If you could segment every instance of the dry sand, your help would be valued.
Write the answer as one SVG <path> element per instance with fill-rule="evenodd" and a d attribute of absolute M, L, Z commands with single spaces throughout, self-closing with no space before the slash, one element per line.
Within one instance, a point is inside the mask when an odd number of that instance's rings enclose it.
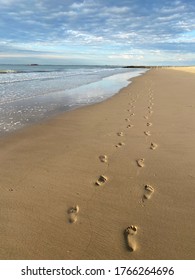
<path fill-rule="evenodd" d="M 132 84 L 107 101 L 63 114 L 45 123 L 35 125 L 0 140 L 0 259 L 171 259 L 195 259 L 195 159 L 195 74 L 165 69 L 153 69 L 140 77 L 134 78 Z"/>
<path fill-rule="evenodd" d="M 186 67 L 170 67 L 170 69 L 176 70 L 183 71 L 191 73 L 195 73 L 195 66 L 190 66 Z"/>

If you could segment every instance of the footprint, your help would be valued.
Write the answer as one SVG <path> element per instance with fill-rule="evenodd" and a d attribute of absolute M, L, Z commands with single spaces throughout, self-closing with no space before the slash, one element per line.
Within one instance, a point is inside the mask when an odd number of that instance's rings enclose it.
<path fill-rule="evenodd" d="M 144 163 L 145 159 L 140 159 L 138 160 L 137 161 L 137 165 L 140 167 L 144 167 Z"/>
<path fill-rule="evenodd" d="M 131 120 L 128 118 L 126 118 L 125 121 L 129 122 Z"/>
<path fill-rule="evenodd" d="M 146 199 L 150 199 L 152 195 L 154 192 L 154 188 L 150 185 L 145 185 L 144 190 L 145 188 L 145 192 L 143 196 L 143 200 Z"/>
<path fill-rule="evenodd" d="M 148 116 L 144 116 L 145 120 L 146 119 L 150 118 Z"/>
<path fill-rule="evenodd" d="M 120 136 L 124 136 L 123 132 L 118 132 L 117 135 Z"/>
<path fill-rule="evenodd" d="M 100 175 L 99 179 L 94 183 L 99 186 L 103 184 L 108 180 L 106 176 L 102 175 Z"/>
<path fill-rule="evenodd" d="M 149 110 L 149 114 L 152 114 L 154 112 L 151 110 Z"/>
<path fill-rule="evenodd" d="M 105 164 L 108 160 L 108 159 L 107 155 L 100 155 L 99 158 L 101 162 L 105 162 Z"/>
<path fill-rule="evenodd" d="M 135 125 L 131 124 L 130 124 L 126 127 L 129 128 L 131 128 Z"/>
<path fill-rule="evenodd" d="M 114 147 L 118 147 L 117 148 L 125 145 L 125 143 L 121 142 L 120 142 Z"/>
<path fill-rule="evenodd" d="M 134 116 L 136 114 L 132 113 L 131 112 L 130 116 Z"/>
<path fill-rule="evenodd" d="M 128 249 L 132 252 L 136 250 L 137 245 L 135 240 L 134 237 L 137 233 L 137 227 L 133 225 L 130 226 L 126 228 L 124 233 L 125 235 L 126 240 L 128 247 Z"/>
<path fill-rule="evenodd" d="M 144 131 L 144 134 L 147 136 L 151 136 L 151 135 L 150 131 Z"/>
<path fill-rule="evenodd" d="M 68 208 L 69 220 L 70 223 L 75 223 L 77 220 L 77 215 L 79 211 L 79 206 L 77 205 L 73 207 L 72 206 L 69 210 Z"/>
<path fill-rule="evenodd" d="M 147 125 L 148 126 L 152 126 L 152 123 L 148 122 Z"/>
<path fill-rule="evenodd" d="M 156 143 L 151 143 L 150 149 L 155 150 L 158 146 Z"/>

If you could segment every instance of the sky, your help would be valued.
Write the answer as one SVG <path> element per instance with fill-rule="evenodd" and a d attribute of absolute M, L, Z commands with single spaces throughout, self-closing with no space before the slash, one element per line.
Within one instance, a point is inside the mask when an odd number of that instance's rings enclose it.
<path fill-rule="evenodd" d="M 0 0 L 0 63 L 27 63 L 50 64 L 63 64 L 74 65 L 78 64 L 113 65 L 195 65 L 195 0 Z"/>

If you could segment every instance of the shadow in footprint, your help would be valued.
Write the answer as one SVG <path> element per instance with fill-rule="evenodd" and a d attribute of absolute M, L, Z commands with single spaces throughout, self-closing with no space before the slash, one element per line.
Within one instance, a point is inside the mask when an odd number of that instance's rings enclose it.
<path fill-rule="evenodd" d="M 127 126 L 127 128 L 131 128 L 135 125 L 130 124 Z"/>
<path fill-rule="evenodd" d="M 125 145 L 125 143 L 121 142 L 120 142 L 116 145 L 114 146 L 117 148 L 119 148 Z"/>
<path fill-rule="evenodd" d="M 146 200 L 151 198 L 154 192 L 154 188 L 150 185 L 145 185 L 144 187 L 144 191 L 143 200 L 142 198 L 143 202 Z"/>
<path fill-rule="evenodd" d="M 138 166 L 140 167 L 144 167 L 146 165 L 144 163 L 145 159 L 141 158 L 143 159 L 140 159 L 136 161 Z"/>
<path fill-rule="evenodd" d="M 150 148 L 150 149 L 154 150 L 159 146 L 157 144 L 152 142 Z"/>
<path fill-rule="evenodd" d="M 151 136 L 151 135 L 150 131 L 144 131 L 144 134 L 147 136 Z"/>
<path fill-rule="evenodd" d="M 71 223 L 75 223 L 77 220 L 77 215 L 79 211 L 79 207 L 77 204 L 76 206 L 69 208 L 67 212 L 68 212 L 69 216 L 69 222 Z"/>
<path fill-rule="evenodd" d="M 108 159 L 107 155 L 100 155 L 99 158 L 101 162 L 107 163 Z"/>
<path fill-rule="evenodd" d="M 95 185 L 100 186 L 104 184 L 104 182 L 105 184 L 108 179 L 106 176 L 102 175 L 100 175 L 99 179 L 95 182 Z"/>

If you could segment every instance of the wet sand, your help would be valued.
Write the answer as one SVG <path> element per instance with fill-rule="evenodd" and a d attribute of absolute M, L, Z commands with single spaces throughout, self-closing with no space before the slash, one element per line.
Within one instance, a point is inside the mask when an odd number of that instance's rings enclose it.
<path fill-rule="evenodd" d="M 151 70 L 142 76 L 133 79 L 132 83 L 113 97 L 103 102 L 62 114 L 46 122 L 29 127 L 14 134 L 0 139 L 0 193 L 0 259 L 135 259 L 195 259 L 195 253 L 195 187 L 195 162 L 194 158 L 195 150 L 195 77 L 193 73 L 160 68 Z"/>

